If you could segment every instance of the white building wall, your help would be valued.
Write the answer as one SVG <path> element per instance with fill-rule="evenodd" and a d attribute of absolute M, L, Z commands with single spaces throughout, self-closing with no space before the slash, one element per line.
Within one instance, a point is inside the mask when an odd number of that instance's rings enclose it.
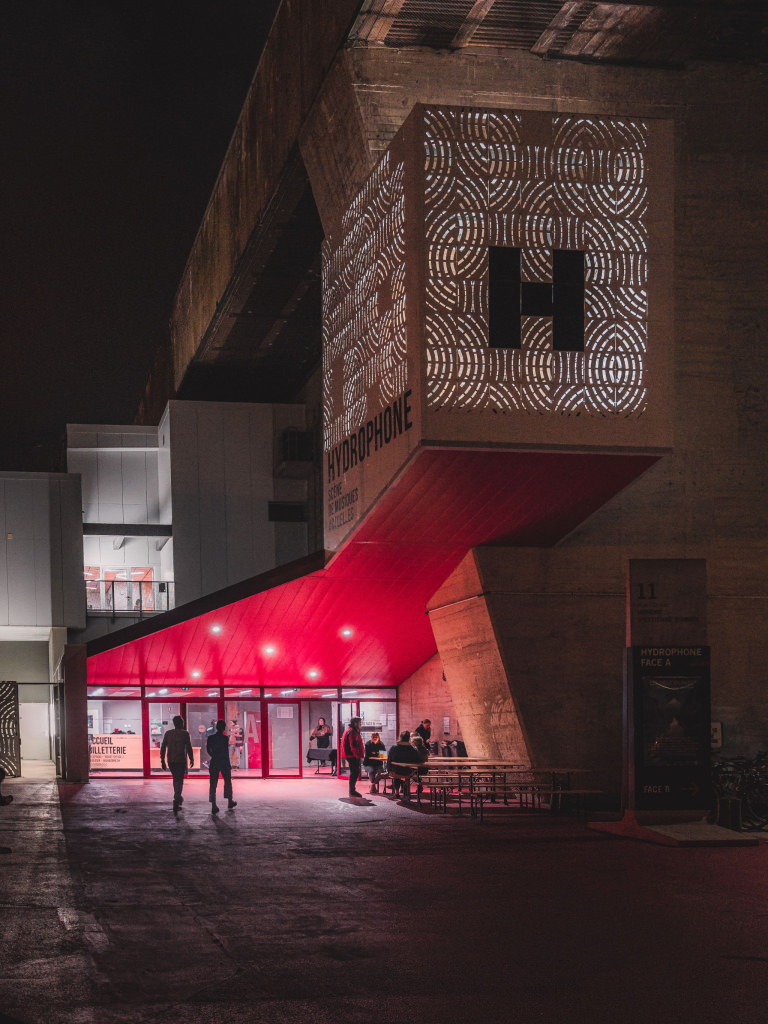
<path fill-rule="evenodd" d="M 82 564 L 82 540 L 80 479 L 77 475 L 59 474 L 0 473 L 0 626 L 82 627 L 85 621 Z"/>
<path fill-rule="evenodd" d="M 82 475 L 83 521 L 87 523 L 115 523 L 136 524 L 170 522 L 170 518 L 161 518 L 158 470 L 158 429 L 153 427 L 121 427 L 70 425 L 68 429 L 68 471 Z"/>
<path fill-rule="evenodd" d="M 304 430 L 304 407 L 231 403 L 171 402 L 161 428 L 165 425 L 171 448 L 170 469 L 172 498 L 176 604 L 184 603 L 265 571 L 285 560 L 278 549 L 276 526 L 292 528 L 301 542 L 279 546 L 295 558 L 306 553 L 306 531 L 303 524 L 278 524 L 268 521 L 268 503 L 275 499 L 274 458 L 275 421 L 281 430 L 289 426 Z M 305 500 L 305 484 L 300 481 L 291 496 L 291 500 Z"/>

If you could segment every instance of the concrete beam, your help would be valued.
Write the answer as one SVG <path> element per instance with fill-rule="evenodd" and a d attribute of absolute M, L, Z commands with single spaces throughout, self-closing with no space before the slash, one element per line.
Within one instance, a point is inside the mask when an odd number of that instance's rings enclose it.
<path fill-rule="evenodd" d="M 361 0 L 293 0 L 280 5 L 177 292 L 171 322 L 175 388 L 179 386 L 200 345 L 237 270 L 240 259 L 281 184 L 288 161 L 304 121 L 357 12 Z"/>

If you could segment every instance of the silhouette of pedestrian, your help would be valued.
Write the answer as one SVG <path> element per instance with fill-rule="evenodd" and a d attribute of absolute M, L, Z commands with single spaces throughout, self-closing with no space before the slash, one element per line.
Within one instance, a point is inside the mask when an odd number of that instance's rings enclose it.
<path fill-rule="evenodd" d="M 231 776 L 231 767 L 229 755 L 229 739 L 225 734 L 226 724 L 225 720 L 217 720 L 216 725 L 216 733 L 207 740 L 207 751 L 210 759 L 209 764 L 209 775 L 210 779 L 209 792 L 209 799 L 212 806 L 211 811 L 214 815 L 219 813 L 219 809 L 216 803 L 216 791 L 220 773 L 224 780 L 224 796 L 228 801 L 228 809 L 233 809 L 236 805 L 233 796 Z"/>
<path fill-rule="evenodd" d="M 166 732 L 163 737 L 160 753 L 161 768 L 166 771 L 166 757 L 173 780 L 173 789 L 174 793 L 173 810 L 175 814 L 183 802 L 182 790 L 187 769 L 187 756 L 189 760 L 190 769 L 194 766 L 193 751 L 189 732 L 184 728 L 184 719 L 178 715 L 173 718 L 174 729 Z"/>

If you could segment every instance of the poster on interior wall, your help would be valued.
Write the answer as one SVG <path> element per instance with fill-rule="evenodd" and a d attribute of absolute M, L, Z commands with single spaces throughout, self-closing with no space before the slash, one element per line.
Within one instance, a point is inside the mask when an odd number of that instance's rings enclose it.
<path fill-rule="evenodd" d="M 282 706 L 278 705 L 276 717 L 281 719 L 294 718 L 294 710 L 292 706 Z"/>
<path fill-rule="evenodd" d="M 89 746 L 90 768 L 91 772 L 100 771 L 139 770 L 143 768 L 142 745 L 142 735 L 114 733 L 102 735 L 89 735 Z"/>

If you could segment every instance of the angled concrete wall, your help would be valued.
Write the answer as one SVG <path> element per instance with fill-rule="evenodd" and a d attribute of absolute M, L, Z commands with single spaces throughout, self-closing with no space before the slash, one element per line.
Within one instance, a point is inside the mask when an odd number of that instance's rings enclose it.
<path fill-rule="evenodd" d="M 467 750 L 471 756 L 504 758 L 526 764 L 536 762 L 536 751 L 531 748 L 504 663 L 474 552 L 470 552 L 429 602 L 428 608 L 440 658 L 444 667 L 447 685 L 460 722 Z"/>
<path fill-rule="evenodd" d="M 622 656 L 625 626 L 625 594 L 620 559 L 616 556 L 596 566 L 580 551 L 489 547 L 473 549 L 430 602 L 430 617 L 449 686 L 463 729 L 469 753 L 476 756 L 502 756 L 531 763 L 534 767 L 588 770 L 589 784 L 618 795 L 621 781 L 622 708 Z"/>

